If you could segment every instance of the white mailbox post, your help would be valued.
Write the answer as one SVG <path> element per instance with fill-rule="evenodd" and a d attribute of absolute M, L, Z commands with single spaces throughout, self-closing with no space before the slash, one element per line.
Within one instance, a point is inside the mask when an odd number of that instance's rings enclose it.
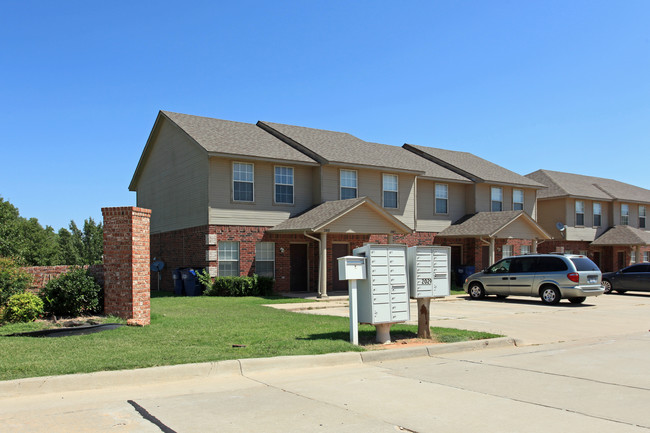
<path fill-rule="evenodd" d="M 435 246 L 414 246 L 408 248 L 407 259 L 409 271 L 410 297 L 417 299 L 418 323 L 418 338 L 431 338 L 429 323 L 429 308 L 431 298 L 448 296 L 450 292 L 451 275 L 450 254 L 451 247 Z"/>
<path fill-rule="evenodd" d="M 376 341 L 380 343 L 390 343 L 390 326 L 394 323 L 409 321 L 409 293 L 406 260 L 406 245 L 400 244 L 368 244 L 353 250 L 353 254 L 367 258 L 367 279 L 359 281 L 359 300 L 358 309 L 360 322 L 375 325 L 377 332 Z"/>
<path fill-rule="evenodd" d="M 357 295 L 357 280 L 366 280 L 366 257 L 345 256 L 338 259 L 339 280 L 348 280 L 349 296 L 350 339 L 350 342 L 355 345 L 359 345 L 358 338 L 358 322 Z"/>

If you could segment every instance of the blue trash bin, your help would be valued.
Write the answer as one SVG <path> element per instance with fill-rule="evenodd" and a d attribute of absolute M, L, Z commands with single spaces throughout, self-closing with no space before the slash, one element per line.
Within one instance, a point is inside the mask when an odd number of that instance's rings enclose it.
<path fill-rule="evenodd" d="M 190 268 L 186 268 L 181 270 L 182 281 L 186 296 L 201 296 L 200 284 L 197 277 L 195 269 Z"/>

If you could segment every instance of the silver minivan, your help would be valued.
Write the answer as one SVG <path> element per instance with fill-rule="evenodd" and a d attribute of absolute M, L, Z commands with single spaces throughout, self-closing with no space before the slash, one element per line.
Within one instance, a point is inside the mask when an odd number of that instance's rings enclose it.
<path fill-rule="evenodd" d="M 469 276 L 464 282 L 463 289 L 473 299 L 481 299 L 488 295 L 495 295 L 502 298 L 509 296 L 527 296 L 540 297 L 544 303 L 552 305 L 558 303 L 562 298 L 566 298 L 572 303 L 578 304 L 584 302 L 586 297 L 602 295 L 605 290 L 601 286 L 602 275 L 597 265 L 587 257 L 583 255 L 563 254 L 531 254 L 509 257 L 501 260 L 483 271 Z"/>

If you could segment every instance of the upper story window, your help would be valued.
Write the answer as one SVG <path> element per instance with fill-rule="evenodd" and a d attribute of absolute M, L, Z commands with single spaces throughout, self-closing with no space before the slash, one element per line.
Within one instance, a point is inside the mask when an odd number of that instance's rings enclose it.
<path fill-rule="evenodd" d="M 639 228 L 646 228 L 646 206 L 641 206 L 640 204 L 639 209 Z"/>
<path fill-rule="evenodd" d="M 575 203 L 575 225 L 578 226 L 584 226 L 584 213 L 585 209 L 584 205 L 584 201 L 580 200 L 576 200 Z"/>
<path fill-rule="evenodd" d="M 596 227 L 600 227 L 602 224 L 602 208 L 600 203 L 593 203 L 593 226 Z"/>
<path fill-rule="evenodd" d="M 341 169 L 340 172 L 340 200 L 356 198 L 358 197 L 357 175 L 357 171 L 353 170 L 345 170 Z"/>
<path fill-rule="evenodd" d="M 524 208 L 524 194 L 523 190 L 519 189 L 513 189 L 513 210 L 523 210 Z"/>
<path fill-rule="evenodd" d="M 275 186 L 275 203 L 288 204 L 294 204 L 294 170 L 292 167 L 276 166 L 274 178 Z"/>
<path fill-rule="evenodd" d="M 500 187 L 491 187 L 491 211 L 495 212 L 503 210 L 503 189 Z"/>
<path fill-rule="evenodd" d="M 383 206 L 386 208 L 398 208 L 398 176 L 390 174 L 383 174 Z"/>
<path fill-rule="evenodd" d="M 435 214 L 448 214 L 448 184 L 435 184 Z"/>
<path fill-rule="evenodd" d="M 233 200 L 237 201 L 254 202 L 254 165 L 251 163 L 233 163 Z"/>
<path fill-rule="evenodd" d="M 620 224 L 623 225 L 629 225 L 629 206 L 626 204 L 621 204 L 621 219 Z"/>

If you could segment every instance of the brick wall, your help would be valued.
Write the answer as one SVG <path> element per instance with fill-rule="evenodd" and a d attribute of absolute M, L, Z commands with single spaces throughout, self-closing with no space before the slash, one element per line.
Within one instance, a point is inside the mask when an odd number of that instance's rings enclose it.
<path fill-rule="evenodd" d="M 127 324 L 144 326 L 150 324 L 150 224 L 151 210 L 134 207 L 102 208 L 104 227 L 104 268 L 105 272 L 104 297 L 104 309 L 106 314 L 112 314 L 127 319 Z"/>
<path fill-rule="evenodd" d="M 21 268 L 32 276 L 33 280 L 30 290 L 37 291 L 45 287 L 50 280 L 68 272 L 74 266 L 63 265 L 58 266 L 47 266 L 29 267 Z M 100 286 L 104 288 L 104 265 L 99 265 L 83 266 L 84 269 L 88 269 L 89 273 L 93 276 Z"/>

